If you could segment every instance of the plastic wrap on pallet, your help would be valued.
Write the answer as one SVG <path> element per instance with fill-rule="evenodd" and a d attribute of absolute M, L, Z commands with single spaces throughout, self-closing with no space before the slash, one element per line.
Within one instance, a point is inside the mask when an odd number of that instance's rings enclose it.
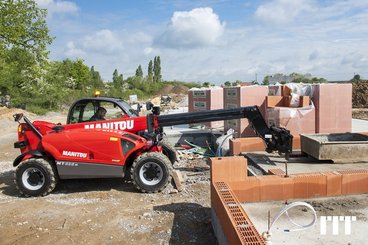
<path fill-rule="evenodd" d="M 313 104 L 309 105 L 311 106 L 305 107 L 296 108 L 286 107 L 281 107 L 267 108 L 267 122 L 268 126 L 274 126 L 287 128 L 292 134 L 311 133 L 315 133 L 315 108 Z"/>

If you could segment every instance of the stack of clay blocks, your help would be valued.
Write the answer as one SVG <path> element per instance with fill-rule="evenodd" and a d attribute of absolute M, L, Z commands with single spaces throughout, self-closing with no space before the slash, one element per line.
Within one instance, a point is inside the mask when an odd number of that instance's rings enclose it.
<path fill-rule="evenodd" d="M 243 86 L 239 87 L 224 87 L 224 108 L 226 109 L 251 106 L 257 105 L 258 106 L 263 117 L 265 117 L 266 108 L 265 99 L 269 92 L 268 86 Z M 245 117 L 244 119 L 239 119 L 229 120 L 225 121 L 224 126 L 225 132 L 231 128 L 235 130 L 235 137 L 248 137 L 257 136 L 248 121 Z"/>
<path fill-rule="evenodd" d="M 352 84 L 339 84 L 336 83 L 332 84 L 319 84 L 313 85 L 314 94 L 313 95 L 312 100 L 314 103 L 316 110 L 316 133 L 340 133 L 351 132 L 352 128 Z"/>
<path fill-rule="evenodd" d="M 215 88 L 192 89 L 188 91 L 188 111 L 191 112 L 203 111 L 210 110 L 223 109 L 223 88 L 217 87 Z M 224 121 L 215 121 L 213 122 L 206 122 L 198 124 L 192 124 L 189 126 L 195 126 L 202 125 L 214 129 L 222 129 L 224 125 Z"/>

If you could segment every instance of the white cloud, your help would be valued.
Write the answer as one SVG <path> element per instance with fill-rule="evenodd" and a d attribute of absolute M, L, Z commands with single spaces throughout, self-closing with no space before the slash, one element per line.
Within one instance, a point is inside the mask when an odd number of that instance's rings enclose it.
<path fill-rule="evenodd" d="M 304 12 L 308 12 L 313 9 L 310 0 L 273 0 L 264 4 L 263 4 L 258 7 L 255 13 L 256 18 L 266 23 L 273 24 L 283 24 L 293 22 L 298 16 Z"/>
<path fill-rule="evenodd" d="M 176 48 L 188 48 L 204 46 L 213 44 L 223 33 L 225 27 L 225 23 L 221 23 L 217 14 L 213 12 L 212 8 L 197 8 L 187 12 L 188 11 L 178 12 L 174 12 L 170 22 L 163 34 L 155 42 L 161 46 Z"/>
<path fill-rule="evenodd" d="M 65 51 L 65 55 L 69 58 L 78 58 L 82 57 L 86 54 L 83 50 L 76 47 L 73 41 L 71 41 L 67 43 L 67 50 Z"/>
<path fill-rule="evenodd" d="M 48 10 L 49 15 L 51 15 L 55 13 L 74 13 L 78 12 L 79 8 L 78 7 L 75 3 L 70 1 L 54 0 L 36 0 L 37 3 L 40 8 L 44 8 Z"/>
<path fill-rule="evenodd" d="M 158 54 L 161 58 L 162 73 L 164 80 L 207 81 L 218 83 L 237 80 L 248 81 L 254 80 L 257 72 L 258 81 L 262 81 L 263 76 L 278 73 L 289 74 L 293 72 L 306 73 L 332 80 L 352 79 L 354 73 L 359 74 L 364 78 L 368 78 L 368 57 L 366 50 L 368 50 L 368 2 L 339 0 L 320 3 L 316 1 L 298 1 L 298 5 L 282 0 L 263 3 L 253 14 L 254 18 L 250 18 L 240 26 L 238 21 L 236 25 L 225 25 L 211 8 L 194 9 L 187 12 L 176 12 L 164 22 L 169 22 L 165 29 L 161 27 L 166 23 L 138 26 L 128 21 L 103 30 L 93 29 L 97 24 L 90 20 L 83 29 L 78 24 L 70 26 L 76 28 L 64 40 L 56 39 L 59 50 L 59 57 L 76 57 L 83 58 L 88 66 L 94 65 L 104 79 L 110 80 L 115 67 L 126 78 L 135 74 L 135 70 L 140 63 L 146 75 L 148 61 Z M 274 12 L 269 4 L 276 4 Z M 276 13 L 275 9 L 280 13 L 286 13 L 286 17 Z M 275 17 L 267 17 L 266 10 L 269 14 Z M 72 18 L 67 19 L 71 22 L 76 21 Z M 68 48 L 64 49 L 67 42 Z"/>
<path fill-rule="evenodd" d="M 88 51 L 91 51 L 96 52 L 102 54 L 110 54 L 118 52 L 116 51 L 120 51 L 124 48 L 123 47 L 122 39 L 117 36 L 114 32 L 110 30 L 105 29 L 103 30 L 97 31 L 97 32 L 89 36 L 85 37 L 84 41 L 83 42 L 83 48 Z"/>

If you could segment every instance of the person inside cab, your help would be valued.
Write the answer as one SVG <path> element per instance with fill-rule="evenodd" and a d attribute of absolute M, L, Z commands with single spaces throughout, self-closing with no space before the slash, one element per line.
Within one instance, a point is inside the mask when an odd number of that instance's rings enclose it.
<path fill-rule="evenodd" d="M 96 112 L 90 119 L 90 121 L 106 120 L 105 117 L 107 111 L 106 109 L 102 107 L 98 107 L 97 111 Z"/>

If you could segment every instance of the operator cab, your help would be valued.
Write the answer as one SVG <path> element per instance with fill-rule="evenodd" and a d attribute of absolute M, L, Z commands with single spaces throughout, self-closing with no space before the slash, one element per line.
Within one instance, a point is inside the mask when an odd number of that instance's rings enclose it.
<path fill-rule="evenodd" d="M 139 111 L 135 110 L 126 102 L 119 98 L 107 97 L 91 97 L 89 98 L 85 98 L 78 100 L 71 106 L 69 111 L 67 120 L 67 124 L 71 124 L 89 122 L 91 118 L 97 111 L 100 106 L 106 109 L 106 113 L 105 118 L 107 120 L 123 118 L 127 117 L 128 118 L 139 117 Z"/>

